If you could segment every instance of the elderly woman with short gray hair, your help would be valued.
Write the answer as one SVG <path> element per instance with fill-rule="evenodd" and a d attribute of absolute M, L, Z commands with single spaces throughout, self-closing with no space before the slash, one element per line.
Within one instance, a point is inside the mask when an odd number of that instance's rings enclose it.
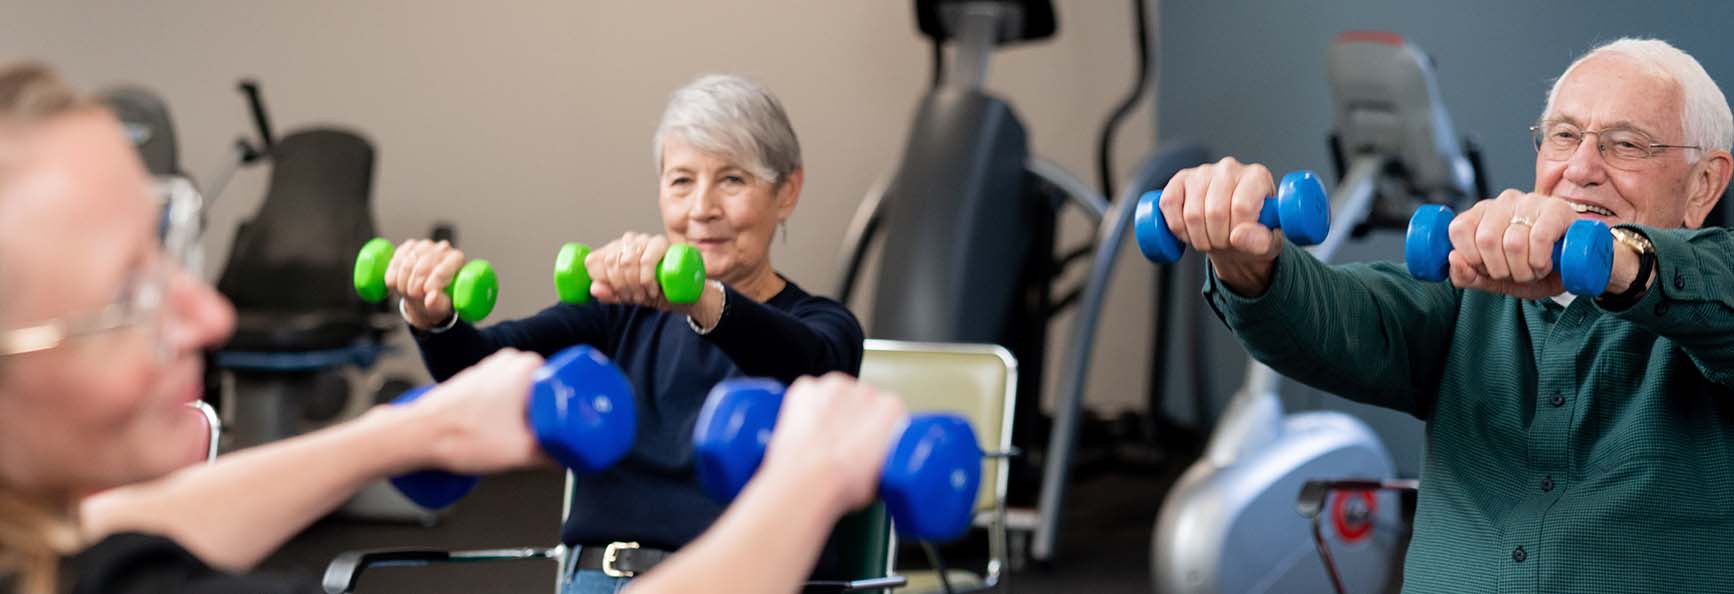
<path fill-rule="evenodd" d="M 798 203 L 804 178 L 799 143 L 780 102 L 763 86 L 740 76 L 708 74 L 673 92 L 653 141 L 659 186 L 660 233 L 628 233 L 589 254 L 585 261 L 595 299 L 585 305 L 557 304 L 529 317 L 478 329 L 456 318 L 450 298 L 441 290 L 464 263 L 464 254 L 444 243 L 409 241 L 395 254 L 386 283 L 403 298 L 402 313 L 412 327 L 429 372 L 442 381 L 503 347 L 551 355 L 574 344 L 591 344 L 614 359 L 632 381 L 639 401 L 638 439 L 631 453 L 611 470 L 578 477 L 562 539 L 578 549 L 576 567 L 565 593 L 614 592 L 632 574 L 642 572 L 701 533 L 723 509 L 704 495 L 695 477 L 690 434 L 706 394 L 718 381 L 735 376 L 766 376 L 783 381 L 835 371 L 857 374 L 862 359 L 863 333 L 858 321 L 838 302 L 809 294 L 778 273 L 770 261 L 770 243 Z M 701 253 L 708 280 L 695 303 L 675 304 L 664 297 L 656 279 L 657 264 L 674 244 L 691 244 Z"/>

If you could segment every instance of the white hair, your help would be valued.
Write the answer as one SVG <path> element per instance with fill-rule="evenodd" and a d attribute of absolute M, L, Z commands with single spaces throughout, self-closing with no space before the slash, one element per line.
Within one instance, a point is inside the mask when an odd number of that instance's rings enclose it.
<path fill-rule="evenodd" d="M 1587 59 L 1603 54 L 1615 54 L 1634 60 L 1649 73 L 1675 81 L 1682 92 L 1682 127 L 1685 137 L 1683 144 L 1701 147 L 1697 154 L 1700 159 L 1706 151 L 1734 149 L 1734 115 L 1722 90 L 1710 77 L 1697 60 L 1685 52 L 1662 40 L 1638 38 L 1622 38 L 1594 48 L 1577 59 L 1556 80 L 1548 95 L 1545 113 L 1551 114 L 1562 81 Z"/>
<path fill-rule="evenodd" d="M 737 162 L 755 176 L 779 185 L 802 164 L 799 142 L 782 105 L 766 87 L 743 76 L 728 74 L 708 74 L 700 77 L 672 93 L 654 138 L 653 152 L 659 175 L 663 165 L 663 148 L 665 139 L 674 134 L 703 151 L 717 153 Z"/>

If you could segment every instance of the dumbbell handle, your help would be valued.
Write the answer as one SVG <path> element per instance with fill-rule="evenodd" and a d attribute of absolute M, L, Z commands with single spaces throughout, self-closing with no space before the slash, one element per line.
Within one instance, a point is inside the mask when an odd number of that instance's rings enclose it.
<path fill-rule="evenodd" d="M 465 321 L 474 323 L 486 318 L 496 303 L 498 291 L 497 276 L 489 262 L 480 259 L 467 261 L 442 290 L 452 299 L 454 311 Z M 395 253 L 395 245 L 383 238 L 374 238 L 366 243 L 358 252 L 353 275 L 353 283 L 358 295 L 367 302 L 376 303 L 384 300 L 389 290 L 385 282 L 385 273 Z"/>
<path fill-rule="evenodd" d="M 567 468 L 579 473 L 597 472 L 617 462 L 632 447 L 636 430 L 636 414 L 631 385 L 625 376 L 605 356 L 586 344 L 563 350 L 549 359 L 533 376 L 529 401 L 525 414 L 527 422 L 544 452 Z M 425 509 L 445 508 L 465 495 L 478 483 L 476 477 L 455 474 L 437 470 L 423 470 L 390 479 L 400 492 Z M 434 387 L 430 384 L 410 390 L 394 400 L 394 404 L 406 404 L 415 400 Z"/>
<path fill-rule="evenodd" d="M 1576 295 L 1596 296 L 1604 293 L 1611 274 L 1613 236 L 1606 225 L 1592 219 L 1579 219 L 1571 224 L 1565 235 L 1553 243 L 1551 257 L 1555 270 L 1559 271 L 1564 289 Z M 1412 276 L 1422 281 L 1441 282 L 1449 278 L 1449 253 L 1454 250 L 1447 231 L 1455 213 L 1450 208 L 1440 205 L 1424 205 L 1412 217 L 1405 239 L 1405 263 Z"/>
<path fill-rule="evenodd" d="M 705 277 L 703 261 L 696 247 L 683 243 L 671 245 L 658 264 L 657 277 L 666 299 L 671 303 L 688 304 L 696 302 L 702 293 Z M 589 246 L 579 243 L 568 243 L 563 245 L 556 257 L 554 279 L 557 295 L 562 302 L 572 304 L 583 304 L 589 302 L 592 280 L 584 262 L 591 250 Z"/>
<path fill-rule="evenodd" d="M 903 533 L 922 539 L 949 540 L 966 530 L 973 515 L 983 455 L 968 421 L 952 413 L 911 414 L 895 439 L 880 475 L 879 494 Z M 782 384 L 763 379 L 735 379 L 718 385 L 707 399 L 696 426 L 694 441 L 701 484 L 713 499 L 726 502 L 734 498 L 762 463 L 782 398 Z M 722 432 L 756 430 L 742 441 L 714 442 L 708 432 L 715 428 Z M 712 445 L 726 445 L 740 449 L 712 449 Z"/>
<path fill-rule="evenodd" d="M 1323 241 L 1329 230 L 1329 199 L 1316 175 L 1308 171 L 1296 171 L 1284 175 L 1278 185 L 1277 195 L 1264 198 L 1258 216 L 1258 224 L 1270 229 L 1281 229 L 1299 245 L 1314 245 Z M 1149 191 L 1140 196 L 1134 211 L 1134 234 L 1141 251 L 1149 260 L 1159 263 L 1170 263 L 1178 260 L 1184 253 L 1185 247 L 1171 231 L 1159 207 L 1162 191 Z"/>

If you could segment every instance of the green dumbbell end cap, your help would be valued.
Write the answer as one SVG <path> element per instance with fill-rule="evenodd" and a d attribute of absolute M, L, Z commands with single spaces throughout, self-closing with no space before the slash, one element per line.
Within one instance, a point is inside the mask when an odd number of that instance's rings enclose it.
<path fill-rule="evenodd" d="M 495 305 L 498 294 L 498 285 L 496 273 L 490 264 L 484 260 L 472 260 L 463 266 L 448 289 L 453 299 L 453 306 L 462 320 L 472 323 L 478 322 L 488 316 Z"/>
<path fill-rule="evenodd" d="M 679 304 L 688 304 L 695 303 L 701 295 L 705 281 L 704 265 L 699 250 L 690 244 L 676 244 L 671 246 L 659 264 L 657 274 L 660 286 L 669 302 Z"/>
<path fill-rule="evenodd" d="M 393 244 L 384 238 L 374 238 L 369 241 L 359 250 L 354 270 L 353 282 L 358 295 L 367 302 L 377 303 L 385 299 L 387 292 L 385 274 L 395 251 Z"/>
<path fill-rule="evenodd" d="M 555 264 L 554 275 L 554 283 L 560 302 L 577 305 L 586 303 L 591 299 L 590 290 L 592 281 L 585 266 L 585 260 L 592 250 L 588 246 L 578 243 L 566 243 L 559 250 Z"/>

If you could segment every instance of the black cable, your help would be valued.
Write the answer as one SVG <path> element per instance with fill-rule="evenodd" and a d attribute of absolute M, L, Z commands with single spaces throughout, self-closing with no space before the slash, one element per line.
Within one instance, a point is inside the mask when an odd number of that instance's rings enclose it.
<path fill-rule="evenodd" d="M 954 594 L 955 591 L 949 582 L 948 571 L 944 563 L 931 543 L 925 540 L 918 541 L 929 561 L 937 571 L 943 591 L 947 594 Z"/>
<path fill-rule="evenodd" d="M 1104 124 L 1098 144 L 1098 170 L 1103 196 L 1111 200 L 1115 197 L 1112 176 L 1112 153 L 1113 139 L 1119 125 L 1142 99 L 1146 91 L 1150 71 L 1149 48 L 1149 31 L 1146 12 L 1145 0 L 1132 0 L 1136 24 L 1135 31 L 1138 68 L 1134 86 L 1131 92 L 1117 107 Z"/>
<path fill-rule="evenodd" d="M 931 88 L 936 89 L 940 86 L 943 80 L 944 56 L 943 45 L 939 38 L 936 37 L 931 40 L 932 56 Z"/>

